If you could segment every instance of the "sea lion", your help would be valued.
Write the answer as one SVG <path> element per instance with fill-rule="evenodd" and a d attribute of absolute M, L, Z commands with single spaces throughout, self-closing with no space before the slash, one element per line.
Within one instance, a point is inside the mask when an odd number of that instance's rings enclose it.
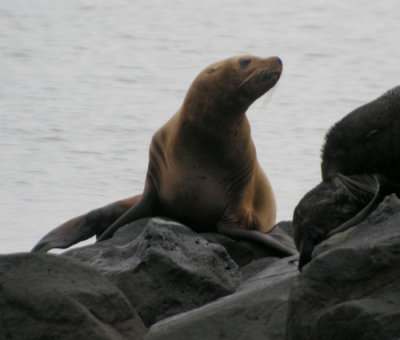
<path fill-rule="evenodd" d="M 245 114 L 247 109 L 254 101 L 273 87 L 280 77 L 282 70 L 282 61 L 277 57 L 262 58 L 246 55 L 231 58 L 218 62 L 204 69 L 191 84 L 180 110 L 162 127 L 153 136 L 150 147 L 148 168 L 145 181 L 144 191 L 141 195 L 113 203 L 67 221 L 43 237 L 32 250 L 44 252 L 52 248 L 65 248 L 95 234 L 99 236 L 98 241 L 110 238 L 117 229 L 126 224 L 145 217 L 162 216 L 171 218 L 187 225 L 196 231 L 216 231 L 234 238 L 254 240 L 274 248 L 287 255 L 296 254 L 296 250 L 276 240 L 268 233 L 275 225 L 276 207 L 274 195 L 270 184 L 257 160 L 255 147 L 251 138 L 249 122 Z"/>
<path fill-rule="evenodd" d="M 293 219 L 294 237 L 296 245 L 300 253 L 299 269 L 311 260 L 312 251 L 316 245 L 332 235 L 345 230 L 361 222 L 373 211 L 386 195 L 393 193 L 400 194 L 400 85 L 388 91 L 376 99 L 352 111 L 330 129 L 325 138 L 325 143 L 322 150 L 321 172 L 323 181 L 301 199 L 294 211 Z"/>

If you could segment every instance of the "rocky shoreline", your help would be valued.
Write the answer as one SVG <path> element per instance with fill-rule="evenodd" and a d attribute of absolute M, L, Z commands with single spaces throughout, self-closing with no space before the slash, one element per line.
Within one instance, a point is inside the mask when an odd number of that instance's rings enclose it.
<path fill-rule="evenodd" d="M 0 311 L 2 316 L 0 339 L 183 339 L 286 339 L 290 340 L 315 339 L 400 339 L 400 200 L 394 195 L 387 197 L 364 222 L 323 242 L 314 249 L 312 261 L 299 273 L 296 256 L 281 258 L 257 245 L 242 241 L 237 242 L 217 233 L 198 234 L 178 223 L 159 218 L 145 219 L 123 227 L 110 240 L 67 251 L 60 255 L 21 253 L 0 256 Z M 281 222 L 274 228 L 276 233 L 290 233 L 291 222 Z"/>

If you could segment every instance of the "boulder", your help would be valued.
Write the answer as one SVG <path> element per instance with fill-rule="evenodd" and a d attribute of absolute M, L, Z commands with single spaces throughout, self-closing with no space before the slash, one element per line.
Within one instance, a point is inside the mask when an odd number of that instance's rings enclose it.
<path fill-rule="evenodd" d="M 20 254 L 0 255 L 0 339 L 60 339 L 97 339 L 102 340 L 121 339 L 143 339 L 146 330 L 141 320 L 120 291 L 108 280 L 94 269 L 65 257 L 46 254 Z"/>
<path fill-rule="evenodd" d="M 67 251 L 64 255 L 86 263 L 98 270 L 118 287 L 126 296 L 147 326 L 167 317 L 173 315 L 196 308 L 225 295 L 233 293 L 240 283 L 240 273 L 239 268 L 221 245 L 209 242 L 205 238 L 179 223 L 158 218 L 135 222 L 122 228 L 110 239 L 100 243 Z"/>
<path fill-rule="evenodd" d="M 277 340 L 285 338 L 285 332 L 287 308 L 289 291 L 298 272 L 297 267 L 297 256 L 288 258 L 276 259 L 256 275 L 244 282 L 234 294 L 222 298 L 194 310 L 165 319 L 153 325 L 146 336 L 146 340 L 162 340 L 166 339 L 183 340 L 218 339 L 253 340 Z M 259 259 L 264 263 L 264 259 Z"/>
<path fill-rule="evenodd" d="M 314 249 L 311 262 L 304 267 L 290 292 L 287 332 L 287 339 L 299 340 L 306 339 L 365 339 L 383 340 L 400 338 L 400 199 L 393 195 L 386 198 L 372 214 L 362 223 L 344 232 L 335 235 L 320 244 Z"/>

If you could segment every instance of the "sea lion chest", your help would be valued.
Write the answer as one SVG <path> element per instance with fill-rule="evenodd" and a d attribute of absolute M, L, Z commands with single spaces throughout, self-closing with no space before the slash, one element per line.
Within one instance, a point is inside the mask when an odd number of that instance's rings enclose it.
<path fill-rule="evenodd" d="M 149 176 L 155 185 L 163 214 L 188 224 L 195 229 L 203 231 L 214 228 L 216 224 L 221 218 L 230 202 L 236 198 L 232 197 L 238 195 L 245 185 L 248 176 L 243 176 L 245 163 L 240 158 L 239 152 L 244 152 L 243 148 L 200 133 L 194 130 L 189 134 L 180 134 L 177 129 L 176 117 L 157 132 L 153 138 L 150 150 Z"/>
<path fill-rule="evenodd" d="M 213 168 L 208 168 L 205 164 L 201 167 L 195 168 L 187 164 L 184 166 L 175 164 L 170 166 L 164 175 L 159 187 L 159 200 L 166 215 L 191 224 L 210 224 L 215 225 L 217 221 L 221 218 L 228 200 L 228 194 L 225 187 L 222 184 L 222 178 L 212 173 Z"/>

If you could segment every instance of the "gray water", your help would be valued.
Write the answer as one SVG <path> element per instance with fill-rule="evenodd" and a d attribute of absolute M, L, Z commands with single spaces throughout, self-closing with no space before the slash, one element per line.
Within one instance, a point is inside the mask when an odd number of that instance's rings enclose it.
<path fill-rule="evenodd" d="M 152 135 L 180 106 L 187 88 L 199 71 L 209 64 L 233 55 L 248 54 L 263 56 L 279 55 L 284 63 L 283 76 L 275 89 L 255 103 L 248 112 L 259 160 L 272 183 L 277 199 L 279 220 L 291 218 L 293 209 L 301 197 L 320 181 L 320 150 L 325 133 L 333 123 L 356 107 L 373 99 L 400 82 L 400 12 L 398 0 L 367 1 L 363 0 L 322 2 L 318 0 L 243 1 L 229 0 L 176 1 L 147 0 L 1 0 L 0 5 L 0 200 L 0 252 L 26 251 L 30 249 L 42 235 L 65 220 L 99 206 L 141 192 L 147 165 L 147 149 Z"/>

